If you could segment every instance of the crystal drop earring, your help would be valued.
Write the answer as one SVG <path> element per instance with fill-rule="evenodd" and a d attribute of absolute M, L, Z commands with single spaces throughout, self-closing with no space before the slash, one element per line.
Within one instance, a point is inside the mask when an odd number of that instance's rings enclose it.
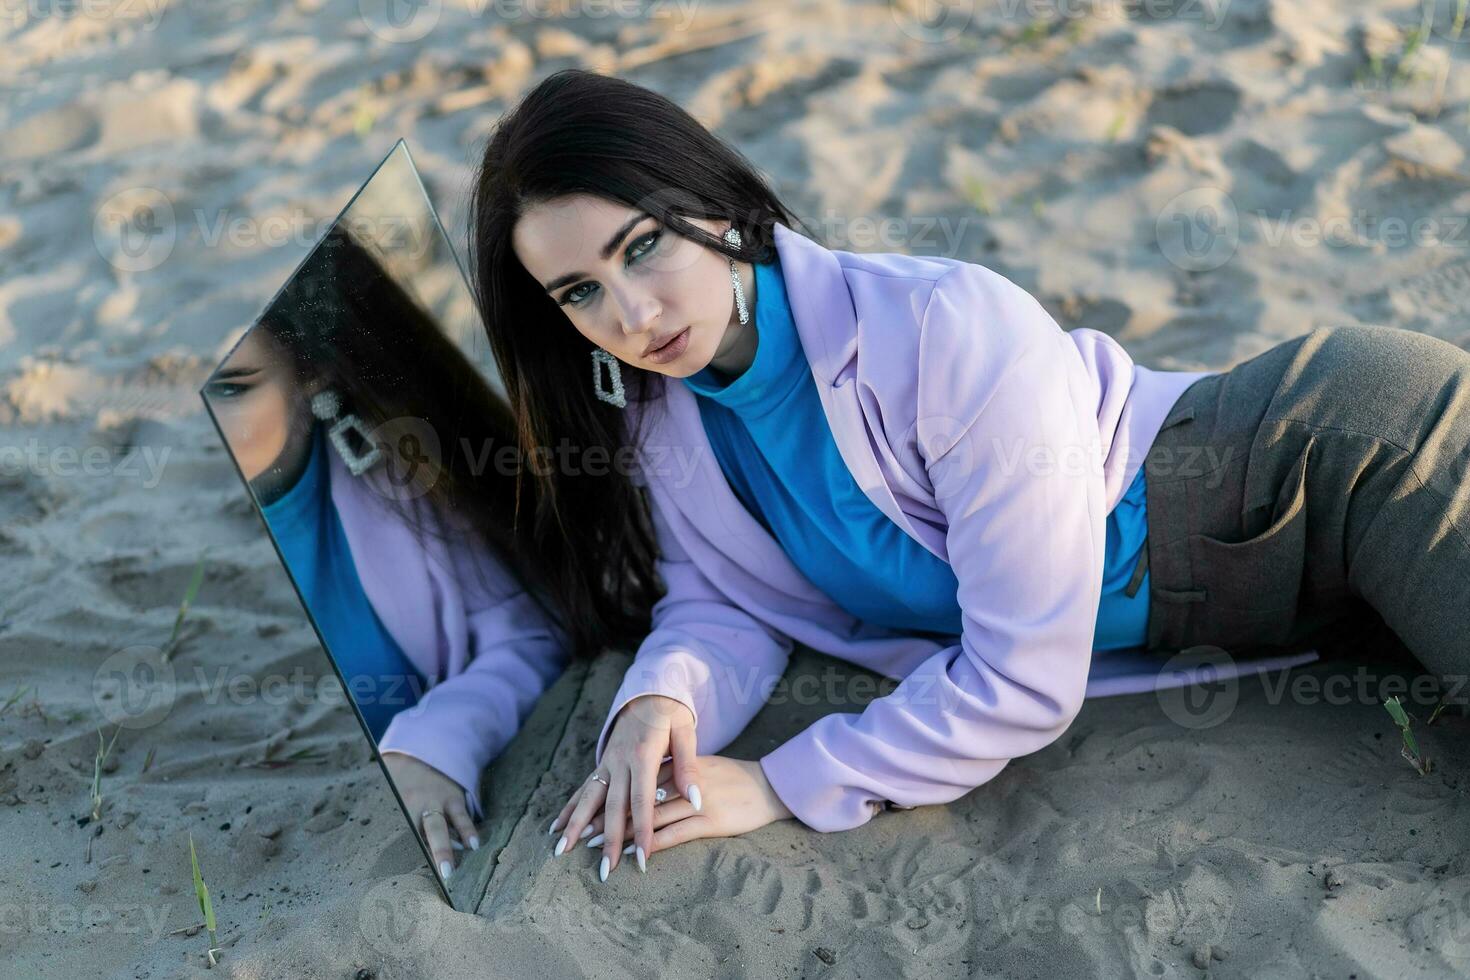
<path fill-rule="evenodd" d="M 734 260 L 728 259 L 729 263 L 731 280 L 738 312 L 739 322 L 743 325 L 749 322 L 749 313 L 745 293 Z M 732 227 L 724 233 L 724 240 L 733 246 L 738 247 L 742 244 L 741 234 L 736 228 Z"/>
<path fill-rule="evenodd" d="M 330 441 L 354 477 L 360 475 L 380 460 L 383 454 L 381 449 L 373 441 L 361 419 L 353 413 L 338 418 L 341 408 L 341 399 L 334 390 L 322 390 L 312 397 L 311 410 L 316 418 L 325 422 L 333 422 L 328 432 Z M 347 430 L 355 430 L 368 450 L 360 454 L 354 451 L 346 437 Z"/>
<path fill-rule="evenodd" d="M 626 405 L 625 393 L 620 368 L 620 362 L 611 353 L 599 347 L 591 352 L 592 359 L 594 390 L 597 398 L 623 409 Z M 602 386 L 602 367 L 605 363 L 607 365 L 611 386 L 610 392 Z"/>

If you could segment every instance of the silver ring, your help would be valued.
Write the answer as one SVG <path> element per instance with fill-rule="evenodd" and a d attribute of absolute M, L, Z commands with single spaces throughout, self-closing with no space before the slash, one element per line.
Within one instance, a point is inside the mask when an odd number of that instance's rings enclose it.
<path fill-rule="evenodd" d="M 604 778 L 594 771 L 589 778 L 590 779 L 595 780 L 610 788 L 610 783 Z"/>
<path fill-rule="evenodd" d="M 656 789 L 655 796 L 656 802 L 663 802 L 667 799 L 668 793 L 666 789 L 659 787 L 661 788 Z"/>
<path fill-rule="evenodd" d="M 430 809 L 422 812 L 421 816 L 421 820 L 425 820 L 432 814 L 438 814 L 443 815 L 443 811 L 439 809 Z"/>

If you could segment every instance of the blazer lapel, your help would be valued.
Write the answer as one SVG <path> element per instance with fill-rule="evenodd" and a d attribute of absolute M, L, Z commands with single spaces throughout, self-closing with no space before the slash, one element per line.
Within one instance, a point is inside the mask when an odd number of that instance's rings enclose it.
<path fill-rule="evenodd" d="M 947 558 L 921 536 L 899 505 L 871 445 L 881 427 L 868 418 L 859 396 L 858 359 L 860 327 L 843 270 L 834 252 L 776 222 L 774 231 L 777 247 L 800 340 L 811 365 L 819 396 L 838 450 L 859 488 L 890 520 L 940 558 Z"/>

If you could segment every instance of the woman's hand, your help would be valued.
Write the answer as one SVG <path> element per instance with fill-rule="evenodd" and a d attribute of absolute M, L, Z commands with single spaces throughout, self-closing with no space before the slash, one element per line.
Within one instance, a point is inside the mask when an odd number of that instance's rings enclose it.
<path fill-rule="evenodd" d="M 407 754 L 390 750 L 381 754 L 395 785 L 415 823 L 423 833 L 441 877 L 447 880 L 454 866 L 449 827 L 451 822 L 460 837 L 473 850 L 478 850 L 479 843 L 474 824 L 466 810 L 465 790 L 461 785 L 438 770 Z M 424 817 L 425 811 L 439 811 Z"/>
<path fill-rule="evenodd" d="M 687 799 L 672 799 L 654 808 L 652 846 L 646 853 L 651 854 L 695 839 L 740 836 L 780 819 L 790 819 L 795 817 L 773 790 L 758 761 L 742 761 L 719 756 L 705 756 L 698 759 L 704 787 L 704 808 L 697 813 Z"/>
<path fill-rule="evenodd" d="M 630 828 L 635 852 L 641 847 L 640 867 L 653 849 L 655 795 L 663 775 L 672 774 L 672 781 L 664 790 L 676 790 L 693 813 L 702 807 L 693 713 L 678 700 L 650 693 L 633 699 L 623 706 L 610 729 L 597 775 L 607 780 L 607 785 L 590 777 L 573 794 L 551 826 L 551 834 L 565 828 L 554 852 L 559 856 L 590 831 L 592 819 L 603 810 L 606 824 L 599 875 L 602 881 L 618 863 Z M 672 770 L 664 769 L 663 759 L 672 756 Z"/>

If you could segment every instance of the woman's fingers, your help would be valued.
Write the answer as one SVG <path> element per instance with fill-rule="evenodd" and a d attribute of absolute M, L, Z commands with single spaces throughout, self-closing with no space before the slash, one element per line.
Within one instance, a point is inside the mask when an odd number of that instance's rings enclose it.
<path fill-rule="evenodd" d="M 697 744 L 696 733 L 692 725 L 676 725 L 670 732 L 670 741 L 674 779 L 675 783 L 681 788 L 682 795 L 689 799 L 697 812 L 702 809 L 702 802 L 698 787 Z"/>
<path fill-rule="evenodd" d="M 560 830 L 564 828 L 566 823 L 580 798 L 581 790 L 573 794 L 563 807 L 551 824 L 549 834 L 555 835 Z"/>
<path fill-rule="evenodd" d="M 660 770 L 661 781 L 654 796 L 656 814 L 658 804 L 681 798 L 677 788 L 672 781 L 670 765 L 666 764 Z M 589 833 L 585 830 L 582 834 L 586 837 L 585 846 L 591 848 L 601 847 L 605 841 L 604 831 L 607 811 L 605 809 L 596 815 L 588 825 Z M 626 840 L 633 836 L 630 814 L 625 814 Z M 632 853 L 626 845 L 622 853 Z"/>
<path fill-rule="evenodd" d="M 599 865 L 599 879 L 605 882 L 608 876 L 617 866 L 619 862 L 624 833 L 623 821 L 614 818 L 610 826 L 605 821 L 603 857 Z M 607 791 L 605 806 L 607 814 L 623 814 L 628 805 L 629 787 L 634 775 L 631 770 L 623 770 L 613 774 L 610 778 L 611 784 Z"/>
<path fill-rule="evenodd" d="M 449 818 L 461 841 L 468 845 L 471 850 L 478 850 L 479 842 L 475 826 L 466 809 L 462 800 L 456 799 L 450 801 L 446 807 Z"/>
<path fill-rule="evenodd" d="M 652 851 L 652 840 L 654 829 L 653 813 L 658 802 L 656 798 L 658 786 L 664 767 L 657 760 L 662 757 L 661 754 L 647 760 L 640 766 L 635 764 L 630 787 L 630 809 L 632 836 L 635 848 L 633 852 L 640 871 L 646 872 L 646 858 Z M 623 844 L 620 840 L 608 842 L 621 852 Z M 615 827 L 619 821 L 612 817 Z M 626 834 L 618 834 L 619 838 L 625 838 Z M 620 829 L 626 831 L 626 825 Z"/>
<path fill-rule="evenodd" d="M 687 799 L 680 797 L 655 807 L 653 813 L 653 827 L 656 831 L 670 824 L 695 815 L 692 805 Z M 659 843 L 658 835 L 655 831 L 652 835 L 653 848 L 645 853 L 647 857 L 662 849 Z M 623 854 L 633 854 L 636 844 L 630 843 L 623 848 Z M 629 820 L 628 831 L 632 834 L 631 820 Z"/>
<path fill-rule="evenodd" d="M 444 814 L 431 806 L 427 811 L 427 815 L 422 817 L 422 827 L 435 867 L 443 880 L 447 880 L 453 869 L 452 851 L 448 830 L 448 825 Z"/>
<path fill-rule="evenodd" d="M 689 804 L 691 810 L 685 818 L 673 820 L 656 832 L 653 839 L 655 850 L 661 850 L 706 836 L 706 827 L 710 822 L 709 818 L 692 811 L 692 804 Z"/>
<path fill-rule="evenodd" d="M 607 789 L 601 781 L 588 778 L 578 797 L 577 802 L 569 818 L 564 832 L 559 840 L 554 853 L 558 856 L 566 852 L 572 846 L 574 841 L 579 840 L 582 832 L 592 818 L 603 805 Z"/>

